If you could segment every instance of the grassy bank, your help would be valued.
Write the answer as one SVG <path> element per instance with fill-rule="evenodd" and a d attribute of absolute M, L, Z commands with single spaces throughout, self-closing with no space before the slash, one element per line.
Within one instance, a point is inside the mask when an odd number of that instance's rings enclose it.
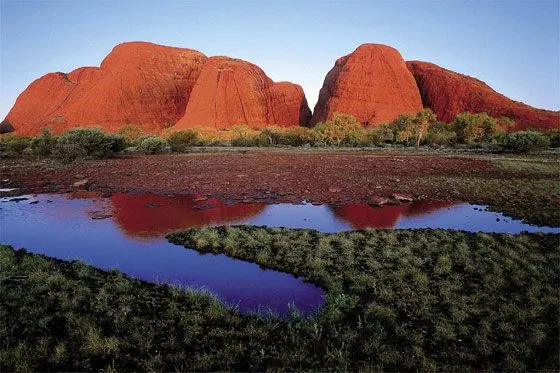
<path fill-rule="evenodd" d="M 453 191 L 452 197 L 465 200 L 469 202 L 489 205 L 491 209 L 533 224 L 556 227 L 560 226 L 560 175 L 558 158 L 551 156 L 470 155 L 466 158 L 481 160 L 492 163 L 495 169 L 488 172 L 466 175 L 436 175 L 430 174 L 420 175 L 414 182 L 419 187 L 428 187 L 436 185 L 441 189 Z M 461 157 L 465 155 L 455 155 Z"/>
<path fill-rule="evenodd" d="M 301 276 L 327 289 L 326 304 L 313 318 L 303 319 L 296 315 L 288 319 L 239 314 L 207 295 L 134 280 L 115 272 L 104 272 L 78 262 L 65 262 L 0 246 L 0 316 L 1 370 L 151 370 L 180 371 L 251 370 L 387 370 L 558 369 L 558 289 L 560 258 L 557 235 L 526 234 L 520 235 L 482 234 L 437 230 L 381 231 L 374 230 L 327 234 L 304 230 L 271 229 L 252 227 L 220 227 L 195 230 L 169 235 L 170 241 L 206 252 L 222 253 Z"/>
<path fill-rule="evenodd" d="M 350 367 L 381 367 L 386 370 L 477 369 L 515 370 L 520 369 L 558 369 L 558 325 L 559 235 L 530 235 L 484 234 L 439 230 L 355 231 L 336 234 L 322 234 L 315 231 L 241 226 L 210 228 L 168 235 L 169 241 L 205 252 L 222 253 L 301 276 L 325 288 L 329 297 L 326 308 L 337 309 L 332 319 L 321 319 L 317 333 L 338 346 L 341 360 L 348 362 Z"/>

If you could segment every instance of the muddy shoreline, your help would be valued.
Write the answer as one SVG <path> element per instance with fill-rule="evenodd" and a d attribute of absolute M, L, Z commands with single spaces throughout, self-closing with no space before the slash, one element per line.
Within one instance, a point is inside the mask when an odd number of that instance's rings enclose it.
<path fill-rule="evenodd" d="M 462 176 L 486 172 L 494 168 L 489 162 L 421 154 L 402 154 L 339 152 L 326 153 L 249 151 L 236 153 L 209 153 L 121 156 L 113 159 L 86 161 L 67 165 L 49 160 L 6 159 L 1 166 L 2 188 L 18 188 L 19 193 L 66 193 L 74 190 L 85 189 L 103 194 L 118 193 L 194 194 L 205 194 L 233 201 L 297 202 L 334 203 L 369 202 L 372 197 L 403 193 L 410 194 L 415 200 L 454 199 L 458 197 L 455 192 L 426 186 L 420 187 L 414 181 L 419 175 L 445 175 Z"/>
<path fill-rule="evenodd" d="M 121 156 L 111 159 L 86 161 L 70 164 L 62 164 L 52 160 L 4 159 L 0 168 L 1 177 L 0 188 L 19 188 L 5 195 L 48 193 L 66 193 L 78 189 L 94 191 L 104 195 L 116 193 L 202 194 L 233 202 L 299 203 L 303 201 L 320 204 L 371 203 L 379 197 L 388 197 L 396 193 L 408 195 L 416 201 L 443 200 L 461 201 L 489 205 L 501 210 L 512 216 L 524 219 L 532 223 L 558 226 L 560 200 L 555 193 L 558 174 L 538 172 L 529 167 L 524 169 L 505 169 L 496 165 L 495 160 L 500 158 L 493 155 L 456 155 L 421 152 L 410 152 L 302 151 L 292 150 L 280 151 L 251 150 L 239 152 L 222 152 L 179 154 Z M 547 156 L 545 162 L 558 165 L 559 156 Z M 535 183 L 544 183 L 542 188 L 534 188 Z M 549 212 L 542 216 L 542 210 Z"/>

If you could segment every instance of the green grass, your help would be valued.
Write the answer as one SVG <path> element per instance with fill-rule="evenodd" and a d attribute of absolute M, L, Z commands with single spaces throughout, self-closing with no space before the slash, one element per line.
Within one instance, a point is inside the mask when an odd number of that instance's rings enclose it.
<path fill-rule="evenodd" d="M 205 371 L 228 370 L 246 371 L 281 370 L 428 370 L 459 371 L 472 370 L 558 370 L 559 330 L 558 284 L 560 279 L 559 234 L 484 234 L 439 230 L 371 230 L 324 234 L 314 231 L 240 226 L 198 229 L 169 235 L 169 241 L 205 252 L 222 253 L 301 276 L 323 287 L 327 293 L 325 306 L 314 317 L 304 318 L 295 313 L 289 318 L 242 315 L 207 294 L 134 280 L 115 271 L 105 272 L 75 261 L 65 262 L 0 245 L 0 371 L 91 371 L 104 370 Z"/>
<path fill-rule="evenodd" d="M 493 171 L 470 175 L 421 175 L 414 182 L 419 185 L 431 186 L 455 192 L 451 197 L 465 200 L 469 202 L 489 205 L 491 210 L 497 211 L 532 224 L 556 227 L 560 226 L 560 163 L 556 156 L 544 156 L 480 155 L 467 157 L 490 162 L 497 168 L 498 172 Z"/>
<path fill-rule="evenodd" d="M 326 339 L 338 346 L 339 363 L 346 362 L 345 368 L 377 367 L 385 370 L 480 369 L 515 370 L 520 369 L 558 369 L 558 285 L 560 266 L 559 236 L 539 234 L 507 235 L 438 230 L 371 230 L 324 234 L 314 231 L 240 226 L 199 229 L 168 235 L 169 241 L 205 252 L 221 253 L 298 275 L 325 288 L 328 296 L 324 317 L 317 318 L 322 341 Z"/>

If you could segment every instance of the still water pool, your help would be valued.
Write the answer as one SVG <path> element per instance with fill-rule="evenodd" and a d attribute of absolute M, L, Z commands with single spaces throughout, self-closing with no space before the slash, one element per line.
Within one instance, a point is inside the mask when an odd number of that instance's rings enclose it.
<path fill-rule="evenodd" d="M 486 211 L 483 206 L 441 201 L 376 208 L 365 204 L 353 204 L 338 206 L 302 204 L 231 204 L 197 195 L 168 196 L 148 194 L 115 194 L 105 199 L 91 193 L 71 193 L 63 195 L 48 194 L 0 199 L 0 242 L 49 256 L 67 260 L 77 259 L 102 269 L 117 269 L 133 277 L 149 281 L 206 289 L 243 311 L 271 310 L 280 314 L 287 314 L 290 303 L 307 314 L 315 310 L 323 303 L 323 290 L 289 274 L 261 268 L 257 265 L 222 255 L 204 254 L 168 243 L 164 235 L 175 230 L 211 225 L 243 224 L 308 228 L 329 232 L 366 228 L 438 228 L 515 233 L 526 231 L 560 232 L 558 228 L 532 226 L 506 217 L 499 213 Z"/>

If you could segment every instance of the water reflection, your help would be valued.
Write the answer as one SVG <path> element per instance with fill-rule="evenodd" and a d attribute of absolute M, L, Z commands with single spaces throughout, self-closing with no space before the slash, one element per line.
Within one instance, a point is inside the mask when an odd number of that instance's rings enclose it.
<path fill-rule="evenodd" d="M 116 268 L 127 274 L 144 280 L 207 288 L 229 303 L 237 304 L 241 310 L 248 311 L 264 307 L 285 314 L 291 301 L 302 311 L 315 310 L 322 302 L 322 290 L 288 274 L 261 268 L 257 265 L 220 255 L 202 255 L 167 242 L 163 236 L 171 231 L 209 225 L 244 224 L 316 229 L 325 232 L 367 228 L 439 228 L 475 231 L 518 233 L 524 231 L 560 232 L 559 228 L 532 226 L 494 212 L 486 211 L 484 206 L 471 205 L 466 203 L 436 202 L 391 206 L 381 208 L 360 204 L 337 206 L 302 204 L 239 204 L 231 205 L 199 195 L 168 196 L 147 194 L 141 195 L 114 194 L 109 198 L 102 198 L 93 193 L 84 192 L 65 195 L 42 195 L 0 199 L 0 242 L 61 259 L 79 259 L 102 269 Z"/>
<path fill-rule="evenodd" d="M 394 228 L 402 216 L 417 216 L 428 215 L 432 212 L 457 204 L 449 201 L 435 201 L 421 203 L 379 207 L 375 207 L 365 204 L 350 204 L 332 208 L 334 215 L 348 222 L 354 229 L 375 228 Z"/>
<path fill-rule="evenodd" d="M 142 238 L 155 237 L 161 237 L 172 231 L 187 228 L 201 227 L 209 225 L 221 225 L 242 222 L 262 212 L 266 207 L 264 203 L 242 204 L 228 204 L 216 199 L 208 199 L 201 195 L 181 195 L 170 197 L 161 195 L 145 194 L 141 195 L 115 194 L 110 197 L 116 224 L 128 235 Z"/>
<path fill-rule="evenodd" d="M 108 198 L 85 194 L 40 195 L 16 202 L 9 202 L 9 198 L 0 199 L 0 242 L 52 257 L 68 260 L 78 259 L 102 269 L 117 269 L 131 276 L 151 282 L 161 282 L 183 286 L 207 289 L 221 297 L 227 303 L 235 305 L 242 311 L 255 311 L 261 309 L 270 309 L 280 314 L 287 314 L 290 302 L 304 312 L 312 312 L 323 303 L 323 290 L 289 274 L 261 268 L 256 264 L 234 259 L 223 255 L 203 254 L 169 243 L 164 237 L 164 232 L 178 228 L 188 228 L 190 223 L 202 225 L 206 222 L 215 224 L 238 219 L 260 209 L 258 207 L 242 206 L 237 210 L 224 206 L 215 208 L 218 212 L 210 213 L 193 209 L 188 200 L 154 196 L 133 196 L 129 198 L 119 195 Z M 143 205 L 147 202 L 164 201 L 169 202 L 168 208 Z M 107 213 L 115 215 L 104 219 L 91 219 Z M 145 225 L 135 223 L 144 218 L 151 222 Z M 135 203 L 136 197 L 142 204 Z M 199 217 L 190 219 L 190 215 Z M 156 212 L 155 217 L 149 215 Z"/>

